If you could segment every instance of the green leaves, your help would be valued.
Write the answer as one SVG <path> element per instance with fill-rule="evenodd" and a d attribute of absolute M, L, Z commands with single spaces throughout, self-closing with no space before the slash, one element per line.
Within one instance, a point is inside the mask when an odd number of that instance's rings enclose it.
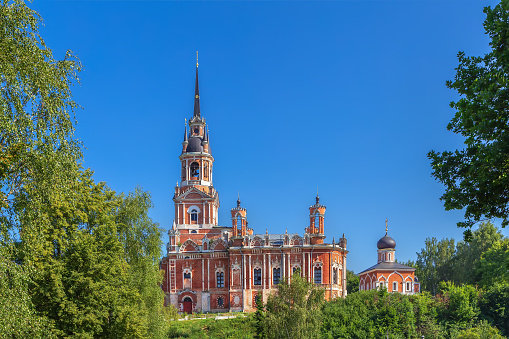
<path fill-rule="evenodd" d="M 319 335 L 322 322 L 321 306 L 324 304 L 324 290 L 309 282 L 298 274 L 294 274 L 290 279 L 283 279 L 277 286 L 277 293 L 274 293 L 269 296 L 265 305 L 263 314 L 257 314 L 257 337 L 262 338 L 315 338 Z"/>
<path fill-rule="evenodd" d="M 483 57 L 468 57 L 462 52 L 458 53 L 459 65 L 456 69 L 455 80 L 445 82 L 448 88 L 456 90 L 462 98 L 450 105 L 456 110 L 456 114 L 446 128 L 465 137 L 465 149 L 442 153 L 434 151 L 427 153 L 433 170 L 432 175 L 445 186 L 446 192 L 441 196 L 446 210 L 457 209 L 465 209 L 465 221 L 457 223 L 461 227 L 470 227 L 484 218 L 502 218 L 502 226 L 509 225 L 509 123 L 509 45 L 508 41 L 509 21 L 509 8 L 507 3 L 503 1 L 493 8 L 486 7 L 484 11 L 487 15 L 484 25 L 486 32 L 492 40 L 490 44 L 492 51 Z"/>

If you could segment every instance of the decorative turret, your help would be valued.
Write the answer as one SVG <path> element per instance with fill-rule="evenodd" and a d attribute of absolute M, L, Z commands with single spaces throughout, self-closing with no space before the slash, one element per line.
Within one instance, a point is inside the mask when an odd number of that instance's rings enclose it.
<path fill-rule="evenodd" d="M 169 241 L 167 245 L 167 251 L 170 252 L 174 252 L 178 251 L 180 240 L 180 233 L 176 226 L 175 220 L 173 220 L 173 224 L 171 229 L 168 232 L 169 237 Z"/>
<path fill-rule="evenodd" d="M 247 229 L 247 210 L 241 206 L 240 196 L 238 198 L 236 207 L 231 209 L 232 225 L 232 237 L 243 237 L 248 234 Z"/>
<path fill-rule="evenodd" d="M 322 244 L 325 237 L 324 232 L 324 217 L 326 206 L 320 204 L 319 199 L 320 199 L 317 192 L 315 205 L 309 206 L 310 215 L 309 213 L 310 221 L 310 226 L 306 229 L 306 233 L 310 235 L 311 244 Z"/>

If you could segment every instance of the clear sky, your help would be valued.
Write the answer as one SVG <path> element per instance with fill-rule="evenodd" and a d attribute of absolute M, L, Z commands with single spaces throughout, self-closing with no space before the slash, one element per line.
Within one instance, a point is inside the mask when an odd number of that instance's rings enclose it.
<path fill-rule="evenodd" d="M 45 23 L 41 33 L 57 58 L 62 59 L 67 48 L 73 50 L 84 64 L 81 85 L 74 88 L 73 94 L 83 109 L 78 112 L 77 134 L 86 147 L 84 155 L 85 165 L 95 170 L 95 181 L 106 181 L 116 192 L 128 192 L 138 185 L 151 193 L 155 207 L 150 214 L 166 231 L 174 218 L 173 188 L 180 175 L 179 157 L 184 131 L 184 119 L 193 115 L 195 52 L 199 50 L 201 111 L 209 126 L 212 152 L 215 158 L 214 181 L 221 202 L 219 223 L 230 226 L 229 210 L 236 205 L 237 191 L 248 214 L 249 225 L 258 233 L 303 232 L 309 221 L 309 206 L 314 204 L 317 187 L 323 204 L 327 206 L 325 229 L 328 243 L 345 233 L 349 252 L 347 268 L 357 273 L 376 263 L 376 242 L 384 235 L 385 218 L 389 218 L 389 233 L 397 242 L 396 258 L 402 261 L 415 260 L 427 237 L 462 239 L 462 230 L 454 225 L 463 218 L 461 211 L 445 212 L 439 198 L 445 188 L 432 178 L 427 152 L 431 150 L 451 150 L 462 146 L 463 139 L 445 129 L 454 112 L 448 105 L 458 95 L 445 87 L 445 81 L 454 78 L 458 50 L 471 55 L 488 53 L 488 39 L 483 30 L 483 6 L 497 4 L 493 1 L 246 1 L 67 1 L 35 0 L 31 7 L 40 12 Z"/>

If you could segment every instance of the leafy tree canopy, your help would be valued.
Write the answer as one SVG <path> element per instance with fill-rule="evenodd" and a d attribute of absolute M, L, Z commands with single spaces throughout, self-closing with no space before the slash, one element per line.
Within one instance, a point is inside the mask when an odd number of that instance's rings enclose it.
<path fill-rule="evenodd" d="M 441 152 L 432 151 L 428 153 L 433 171 L 432 176 L 445 185 L 446 191 L 441 197 L 446 210 L 465 209 L 465 220 L 457 224 L 461 227 L 470 227 L 484 218 L 501 218 L 503 227 L 509 224 L 509 53 L 509 2 L 504 0 L 493 8 L 487 7 L 483 10 L 487 16 L 483 26 L 490 39 L 491 52 L 482 57 L 469 57 L 463 52 L 458 53 L 459 64 L 454 80 L 446 83 L 448 88 L 456 90 L 460 95 L 460 99 L 450 105 L 457 111 L 446 129 L 462 135 L 465 139 L 465 149 Z M 468 238 L 470 234 L 468 229 L 465 234 Z"/>

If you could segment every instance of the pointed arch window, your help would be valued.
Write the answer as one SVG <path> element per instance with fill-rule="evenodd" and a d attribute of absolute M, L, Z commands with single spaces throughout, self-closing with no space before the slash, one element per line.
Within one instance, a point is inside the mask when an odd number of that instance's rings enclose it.
<path fill-rule="evenodd" d="M 333 284 L 338 284 L 338 278 L 337 269 L 335 268 L 334 267 L 332 272 L 333 274 Z"/>
<path fill-rule="evenodd" d="M 315 229 L 317 229 L 316 233 L 317 232 L 318 232 L 320 221 L 320 217 L 318 213 L 315 213 L 314 221 L 315 219 L 314 225 Z"/>
<path fill-rule="evenodd" d="M 280 275 L 281 271 L 279 267 L 275 268 L 273 268 L 273 284 L 275 285 L 279 284 L 280 280 Z"/>
<path fill-rule="evenodd" d="M 198 163 L 199 162 L 192 162 L 190 166 L 190 176 L 193 177 L 197 177 L 198 179 L 200 172 L 200 167 Z"/>
<path fill-rule="evenodd" d="M 317 284 L 322 284 L 322 268 L 320 267 L 315 267 L 314 270 L 314 283 Z"/>
<path fill-rule="evenodd" d="M 216 287 L 219 288 L 223 288 L 224 286 L 224 273 L 222 272 L 217 272 L 216 277 Z"/>
<path fill-rule="evenodd" d="M 241 228 L 242 226 L 242 218 L 240 214 L 237 214 L 237 228 Z"/>
<path fill-rule="evenodd" d="M 392 290 L 394 291 L 398 291 L 398 284 L 395 280 L 395 282 L 393 282 L 393 286 Z"/>
<path fill-rule="evenodd" d="M 260 268 L 256 268 L 255 270 L 254 268 L 253 284 L 256 285 L 261 285 L 261 270 Z"/>
<path fill-rule="evenodd" d="M 292 274 L 296 274 L 300 276 L 301 276 L 301 270 L 299 266 L 294 266 L 293 269 Z"/>

